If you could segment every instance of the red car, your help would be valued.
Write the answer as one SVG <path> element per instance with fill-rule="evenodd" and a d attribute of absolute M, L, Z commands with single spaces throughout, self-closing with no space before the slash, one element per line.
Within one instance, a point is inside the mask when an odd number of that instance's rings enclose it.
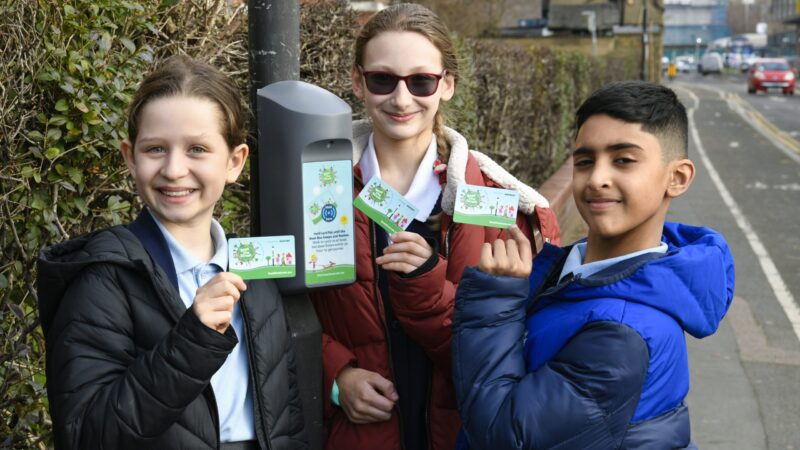
<path fill-rule="evenodd" d="M 791 67 L 785 59 L 777 58 L 770 58 L 768 59 L 759 59 L 751 66 L 748 72 L 748 93 L 753 94 L 759 91 L 769 92 L 771 90 L 779 90 L 785 95 L 793 95 L 795 90 L 796 80 L 798 75 L 796 70 Z"/>

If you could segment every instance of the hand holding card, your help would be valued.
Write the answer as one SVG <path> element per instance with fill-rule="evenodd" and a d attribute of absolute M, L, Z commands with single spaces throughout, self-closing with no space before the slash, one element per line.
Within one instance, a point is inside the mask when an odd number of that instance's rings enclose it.
<path fill-rule="evenodd" d="M 409 273 L 415 270 L 422 265 L 431 257 L 433 250 L 424 238 L 416 233 L 403 231 L 394 234 L 390 236 L 391 244 L 384 249 L 382 256 L 376 258 L 376 262 L 382 266 L 384 270 L 390 270 L 405 273 Z"/>

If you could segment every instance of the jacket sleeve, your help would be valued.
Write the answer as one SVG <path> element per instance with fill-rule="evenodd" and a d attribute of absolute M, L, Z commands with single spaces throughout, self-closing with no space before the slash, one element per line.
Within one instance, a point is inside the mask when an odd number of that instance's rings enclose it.
<path fill-rule="evenodd" d="M 336 409 L 331 402 L 331 393 L 334 380 L 345 367 L 356 364 L 357 360 L 352 351 L 329 335 L 323 332 L 322 337 L 323 377 L 323 399 L 324 411 L 325 417 L 329 417 L 335 413 Z"/>
<path fill-rule="evenodd" d="M 131 294 L 121 288 L 114 269 L 105 265 L 93 265 L 67 287 L 53 325 L 48 332 L 47 372 L 48 392 L 58 448 L 81 449 L 126 448 L 146 445 L 149 439 L 160 435 L 177 420 L 186 407 L 201 394 L 238 341 L 232 328 L 223 335 L 205 326 L 189 308 L 174 327 L 150 351 L 143 351 L 136 339 L 131 309 L 142 306 L 129 303 Z"/>
<path fill-rule="evenodd" d="M 559 352 L 552 360 L 533 372 L 527 373 L 523 351 L 523 342 L 525 330 L 525 306 L 529 288 L 527 279 L 491 276 L 472 268 L 467 268 L 460 284 L 454 318 L 453 367 L 455 388 L 464 427 L 471 449 L 507 448 L 534 449 L 561 446 L 565 448 L 615 448 L 619 446 L 635 410 L 646 375 L 649 353 L 645 342 L 638 333 L 624 325 L 614 322 L 592 322 L 581 329 Z"/>

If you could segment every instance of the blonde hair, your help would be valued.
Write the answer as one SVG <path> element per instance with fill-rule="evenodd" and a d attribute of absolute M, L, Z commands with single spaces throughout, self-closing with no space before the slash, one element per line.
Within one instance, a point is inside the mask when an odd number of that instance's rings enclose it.
<path fill-rule="evenodd" d="M 448 29 L 442 20 L 434 13 L 422 5 L 410 3 L 404 3 L 391 6 L 375 14 L 361 29 L 355 41 L 354 56 L 354 67 L 363 66 L 364 53 L 367 43 L 382 32 L 392 31 L 401 32 L 415 32 L 427 38 L 441 53 L 443 67 L 456 83 L 459 78 L 458 60 L 455 47 L 450 37 Z M 433 131 L 436 136 L 439 159 L 444 163 L 448 161 L 450 148 L 444 135 L 445 120 L 443 111 L 439 108 L 434 118 Z"/>

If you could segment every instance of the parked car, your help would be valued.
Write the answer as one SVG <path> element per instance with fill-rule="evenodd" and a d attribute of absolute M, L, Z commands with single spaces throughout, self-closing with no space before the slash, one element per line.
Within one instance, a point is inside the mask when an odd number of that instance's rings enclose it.
<path fill-rule="evenodd" d="M 723 61 L 721 55 L 717 53 L 713 52 L 708 53 L 704 54 L 698 67 L 698 71 L 704 76 L 710 73 L 721 73 L 723 66 Z"/>
<path fill-rule="evenodd" d="M 766 58 L 757 60 L 748 71 L 748 93 L 754 94 L 760 91 L 767 92 L 771 90 L 777 90 L 781 92 L 785 95 L 793 95 L 795 90 L 797 76 L 798 76 L 797 70 L 792 68 L 784 58 Z"/>
<path fill-rule="evenodd" d="M 688 73 L 693 70 L 694 64 L 694 58 L 691 56 L 679 56 L 675 58 L 675 63 L 679 72 L 684 73 Z"/>

